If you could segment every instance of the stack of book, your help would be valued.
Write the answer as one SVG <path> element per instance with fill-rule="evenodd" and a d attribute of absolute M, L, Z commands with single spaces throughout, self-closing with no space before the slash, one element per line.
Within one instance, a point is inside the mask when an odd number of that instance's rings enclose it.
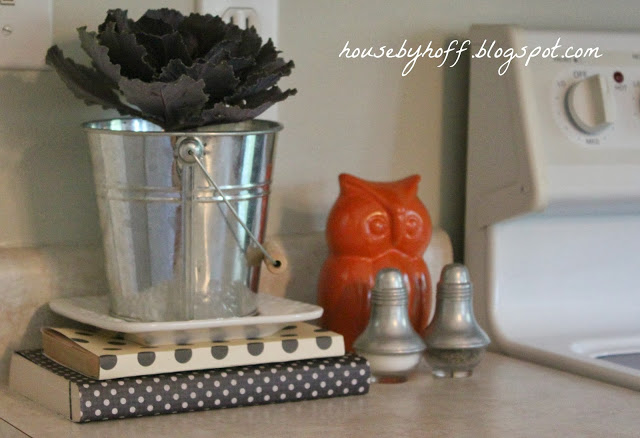
<path fill-rule="evenodd" d="M 54 328 L 43 329 L 43 350 L 16 351 L 12 359 L 10 374 L 10 388 L 76 422 L 82 422 L 215 409 L 363 394 L 368 393 L 370 371 L 366 359 L 353 354 L 345 354 L 343 336 L 300 321 L 287 326 L 272 335 L 263 337 L 182 344 L 150 346 L 115 332 L 95 329 L 85 330 Z"/>

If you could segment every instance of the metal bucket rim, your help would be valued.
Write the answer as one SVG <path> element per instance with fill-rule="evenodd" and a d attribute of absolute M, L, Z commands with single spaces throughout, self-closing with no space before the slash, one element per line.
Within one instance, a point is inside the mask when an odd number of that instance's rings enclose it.
<path fill-rule="evenodd" d="M 242 136 L 268 134 L 275 133 L 283 129 L 283 125 L 278 122 L 260 119 L 253 119 L 237 122 L 204 126 L 192 131 L 165 131 L 159 126 L 145 119 L 130 117 L 123 117 L 119 118 L 113 118 L 96 120 L 83 123 L 82 128 L 89 133 L 97 133 L 111 135 L 146 136 Z M 117 121 L 125 123 L 138 122 L 151 128 L 151 130 L 115 129 L 113 127 Z"/>

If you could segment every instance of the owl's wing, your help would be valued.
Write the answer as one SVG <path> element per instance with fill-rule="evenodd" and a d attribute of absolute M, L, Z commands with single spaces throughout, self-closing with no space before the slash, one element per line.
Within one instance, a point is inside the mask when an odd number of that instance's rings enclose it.
<path fill-rule="evenodd" d="M 347 256 L 330 256 L 325 263 L 320 274 L 318 290 L 318 304 L 324 308 L 322 323 L 325 328 L 343 334 L 345 342 L 345 347 L 348 351 L 352 351 L 352 344 L 360 333 L 365 329 L 368 322 L 370 310 L 369 295 L 374 283 L 374 274 L 371 260 L 363 257 Z"/>

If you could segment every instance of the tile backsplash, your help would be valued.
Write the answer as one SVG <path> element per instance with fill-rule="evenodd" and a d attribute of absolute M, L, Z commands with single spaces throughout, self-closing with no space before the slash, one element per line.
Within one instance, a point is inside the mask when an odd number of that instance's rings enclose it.
<path fill-rule="evenodd" d="M 46 304 L 53 298 L 69 296 L 106 293 L 107 286 L 103 265 L 102 247 L 94 246 L 53 246 L 41 248 L 27 249 L 0 249 L 0 383 L 5 383 L 8 373 L 8 362 L 12 351 L 16 349 L 36 347 L 40 345 L 39 331 L 42 326 L 64 324 L 69 324 L 67 320 L 52 313 Z"/>

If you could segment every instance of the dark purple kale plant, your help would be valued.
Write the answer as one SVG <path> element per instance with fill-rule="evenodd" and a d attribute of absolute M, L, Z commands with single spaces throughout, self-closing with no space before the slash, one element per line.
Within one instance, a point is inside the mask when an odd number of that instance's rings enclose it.
<path fill-rule="evenodd" d="M 88 103 L 116 109 L 122 114 L 146 119 L 169 131 L 184 130 L 212 124 L 234 122 L 255 118 L 272 105 L 296 94 L 296 89 L 281 90 L 276 85 L 280 78 L 289 75 L 294 66 L 293 61 L 284 62 L 270 39 L 264 44 L 254 28 L 241 29 L 234 25 L 225 23 L 217 16 L 194 14 L 183 16 L 180 12 L 167 8 L 147 11 L 137 22 L 127 18 L 127 11 L 118 9 L 108 11 L 106 19 L 96 32 L 88 32 L 85 26 L 78 29 L 81 46 L 92 60 L 92 68 L 79 64 L 64 56 L 58 46 L 48 49 L 46 59 L 76 96 Z"/>

